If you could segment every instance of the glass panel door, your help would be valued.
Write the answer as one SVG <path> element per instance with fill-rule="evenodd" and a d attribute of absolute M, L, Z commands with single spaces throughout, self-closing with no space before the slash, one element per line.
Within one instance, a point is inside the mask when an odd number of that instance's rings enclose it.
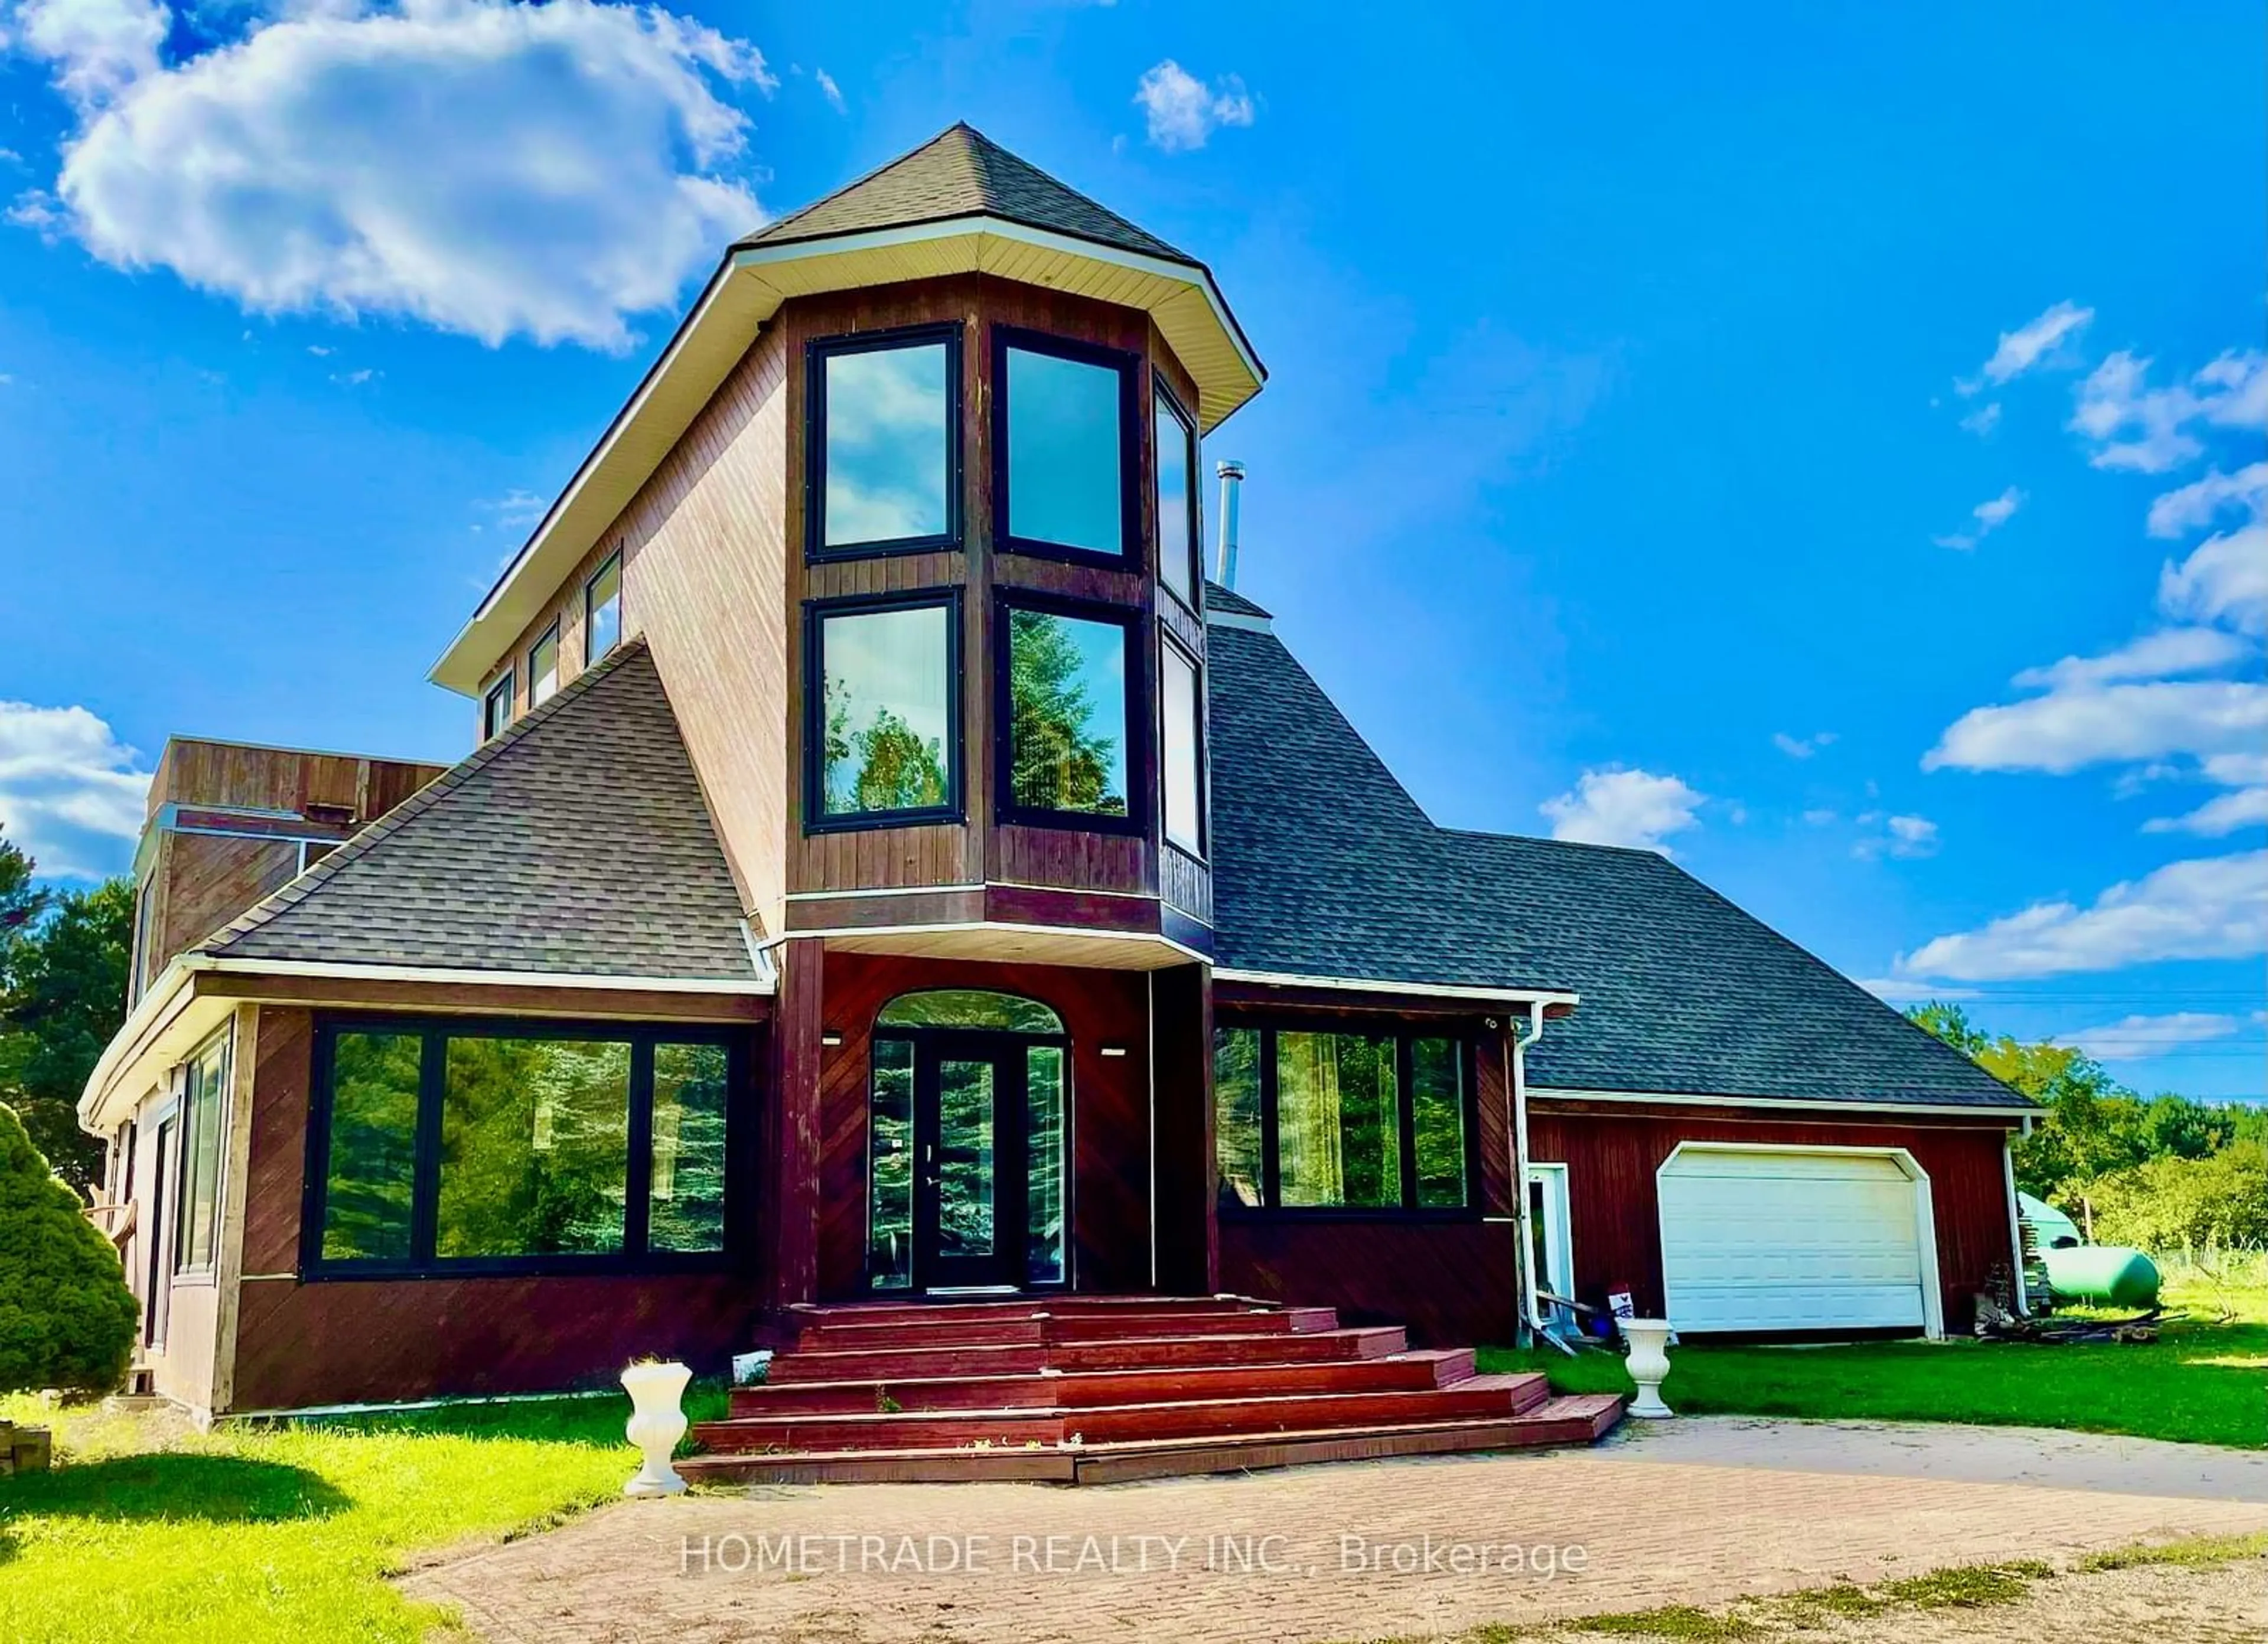
<path fill-rule="evenodd" d="M 937 1067 L 937 1140 L 935 1145 L 939 1259 L 947 1262 L 989 1260 L 998 1254 L 997 1213 L 998 1119 L 996 1062 L 991 1059 L 939 1058 Z"/>
<path fill-rule="evenodd" d="M 1021 1044 L 998 1035 L 928 1033 L 916 1039 L 916 1193 L 912 1280 L 915 1288 L 931 1289 L 1020 1285 L 1025 1281 L 1024 1222 L 1024 1061 Z"/>

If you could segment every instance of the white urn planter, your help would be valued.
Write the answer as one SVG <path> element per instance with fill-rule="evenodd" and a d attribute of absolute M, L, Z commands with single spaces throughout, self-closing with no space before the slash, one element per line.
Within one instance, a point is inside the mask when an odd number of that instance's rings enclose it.
<path fill-rule="evenodd" d="M 1626 1413 L 1642 1419 L 1668 1419 L 1675 1413 L 1661 1398 L 1659 1387 L 1671 1369 L 1667 1349 L 1673 1327 L 1668 1320 L 1625 1318 L 1616 1321 L 1629 1345 L 1625 1368 L 1636 1384 L 1636 1395 Z"/>
<path fill-rule="evenodd" d="M 684 1493 L 688 1484 L 671 1464 L 674 1450 L 689 1425 L 681 1407 L 681 1398 L 692 1374 L 688 1365 L 672 1361 L 633 1364 L 622 1372 L 621 1382 L 632 1400 L 633 1411 L 626 1425 L 626 1437 L 643 1455 L 643 1466 L 623 1486 L 623 1494 L 633 1497 L 659 1497 Z"/>

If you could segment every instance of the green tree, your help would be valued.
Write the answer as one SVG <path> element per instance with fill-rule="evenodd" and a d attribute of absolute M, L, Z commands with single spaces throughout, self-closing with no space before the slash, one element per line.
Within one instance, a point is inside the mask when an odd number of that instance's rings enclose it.
<path fill-rule="evenodd" d="M 2268 1244 L 2268 1143 L 2242 1138 L 2202 1158 L 2169 1153 L 2078 1186 L 2076 1193 L 2091 1206 L 2096 1237 L 2104 1243 L 2129 1244 L 2161 1252 L 2206 1249 L 2257 1248 Z"/>
<path fill-rule="evenodd" d="M 1089 727 L 1096 711 L 1076 640 L 1066 620 L 1044 612 L 1016 611 L 1011 613 L 1010 682 L 1012 756 L 1011 789 L 1016 804 L 1035 808 L 1123 816 L 1128 804 L 1117 771 L 1116 738 L 1097 734 Z"/>
<path fill-rule="evenodd" d="M 65 892 L 50 898 L 47 910 L 8 954 L 0 978 L 0 1097 L 15 1106 L 34 1143 L 71 1185 L 85 1193 L 99 1177 L 102 1145 L 77 1126 L 76 1105 L 100 1052 L 124 1020 L 134 907 L 132 881 L 119 877 L 88 890 Z"/>
<path fill-rule="evenodd" d="M 55 1175 L 11 1110 L 0 1105 L 0 1392 L 52 1387 L 97 1393 L 114 1388 L 126 1372 L 136 1330 L 138 1311 L 112 1244 L 83 1215 L 77 1199 Z"/>
<path fill-rule="evenodd" d="M 887 707 L 877 708 L 872 721 L 863 730 L 850 729 L 849 701 L 831 687 L 825 730 L 825 771 L 829 810 L 838 813 L 939 807 L 947 803 L 947 779 L 940 743 L 923 740 L 902 716 Z"/>

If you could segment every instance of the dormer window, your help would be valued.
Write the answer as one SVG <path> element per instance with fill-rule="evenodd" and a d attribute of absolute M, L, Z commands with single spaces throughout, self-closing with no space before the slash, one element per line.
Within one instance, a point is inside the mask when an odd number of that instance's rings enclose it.
<path fill-rule="evenodd" d="M 622 632 L 622 557 L 618 552 L 606 561 L 586 583 L 585 591 L 585 666 L 591 665 L 612 651 L 620 642 Z"/>
<path fill-rule="evenodd" d="M 508 669 L 486 692 L 482 705 L 482 740 L 492 739 L 508 727 L 512 722 L 514 691 L 513 673 Z"/>
<path fill-rule="evenodd" d="M 806 552 L 812 558 L 920 551 L 959 547 L 960 327 L 946 325 L 901 329 L 814 342 L 808 354 L 809 458 Z"/>
<path fill-rule="evenodd" d="M 1196 473 L 1197 439 L 1195 423 L 1160 384 L 1153 392 L 1154 494 L 1160 581 L 1192 611 L 1197 610 L 1202 539 Z"/>
<path fill-rule="evenodd" d="M 995 499 L 1001 544 L 1011 551 L 1122 564 L 1139 561 L 1140 517 L 1127 478 L 1134 470 L 1137 356 L 1016 328 L 995 328 Z"/>
<path fill-rule="evenodd" d="M 560 642 L 558 623 L 555 622 L 531 647 L 528 658 L 528 706 L 532 708 L 548 700 L 557 692 L 559 685 Z"/>
<path fill-rule="evenodd" d="M 1139 831 L 1141 813 L 1132 796 L 1143 767 L 1128 708 L 1144 695 L 1129 686 L 1140 669 L 1136 629 L 1130 620 L 1109 614 L 1108 609 L 1025 597 L 1004 605 L 998 716 L 1004 731 L 1001 784 L 1004 820 L 1114 832 Z"/>

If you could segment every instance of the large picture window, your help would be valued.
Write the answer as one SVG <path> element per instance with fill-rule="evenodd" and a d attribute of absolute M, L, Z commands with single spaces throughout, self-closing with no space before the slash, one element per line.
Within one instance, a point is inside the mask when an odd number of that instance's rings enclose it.
<path fill-rule="evenodd" d="M 1440 1035 L 1223 1025 L 1215 1031 L 1216 1146 L 1220 1198 L 1225 1208 L 1302 1213 L 1469 1213 L 1476 1202 L 1470 1055 L 1463 1039 Z"/>
<path fill-rule="evenodd" d="M 306 1266 L 320 1273 L 576 1270 L 718 1259 L 726 1248 L 729 1163 L 726 1114 L 737 1053 L 730 1039 L 698 1031 L 341 1020 L 323 1026 L 316 1043 L 317 1110 L 310 1162 L 316 1202 L 307 1231 Z"/>
<path fill-rule="evenodd" d="M 1194 423 L 1160 385 L 1153 393 L 1152 419 L 1154 496 L 1160 580 L 1193 611 L 1197 608 L 1202 548 L 1197 468 L 1197 437 Z"/>
<path fill-rule="evenodd" d="M 1005 327 L 995 331 L 995 494 L 1003 544 L 1011 550 L 1124 563 L 1139 550 L 1139 517 L 1130 483 L 1131 436 L 1136 427 L 1137 356 Z"/>
<path fill-rule="evenodd" d="M 1009 605 L 1003 607 L 1000 724 L 1005 731 L 1002 787 L 1005 818 L 1128 831 L 1140 825 L 1131 790 L 1140 766 L 1128 705 L 1138 698 L 1128 678 L 1138 670 L 1134 628 L 1125 620 L 1065 609 Z"/>
<path fill-rule="evenodd" d="M 901 552 L 957 546 L 959 537 L 960 327 L 946 325 L 815 342 L 809 354 L 809 491 L 807 549 L 812 556 Z"/>
<path fill-rule="evenodd" d="M 1168 638 L 1160 644 L 1160 770 L 1164 833 L 1167 840 L 1194 855 L 1204 855 L 1204 806 L 1203 702 L 1197 664 Z"/>
<path fill-rule="evenodd" d="M 959 601 L 951 594 L 909 600 L 819 605 L 809 607 L 806 633 L 806 825 L 814 828 L 954 819 L 959 810 Z"/>

